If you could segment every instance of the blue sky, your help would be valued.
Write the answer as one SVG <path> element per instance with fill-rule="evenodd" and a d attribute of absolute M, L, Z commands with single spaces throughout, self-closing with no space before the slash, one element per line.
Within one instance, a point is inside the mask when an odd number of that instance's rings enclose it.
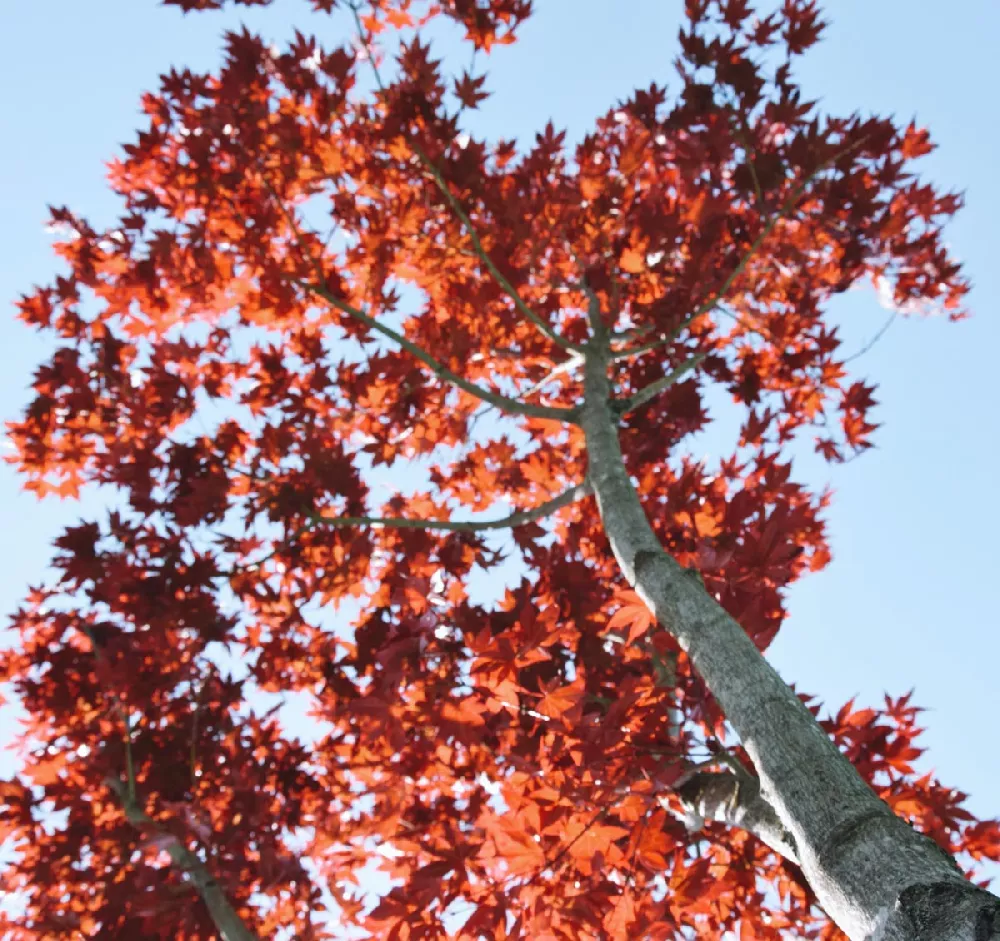
<path fill-rule="evenodd" d="M 995 169 L 1000 139 L 992 90 L 1000 86 L 994 43 L 1000 32 L 1000 7 L 992 0 L 967 0 L 954 6 L 922 0 L 839 0 L 827 4 L 833 22 L 826 40 L 797 67 L 807 93 L 832 110 L 888 112 L 929 125 L 940 149 L 923 161 L 923 173 L 942 186 L 966 190 L 968 205 L 949 232 L 949 242 L 974 281 L 972 321 L 899 320 L 855 368 L 880 384 L 878 449 L 841 469 L 806 460 L 795 473 L 816 486 L 831 483 L 836 493 L 829 516 L 834 558 L 828 570 L 797 585 L 790 595 L 790 617 L 769 655 L 785 677 L 835 707 L 854 694 L 866 703 L 916 687 L 915 700 L 926 707 L 928 762 L 947 784 L 971 794 L 970 809 L 984 817 L 999 814 L 1000 750 L 995 719 L 1000 704 L 998 615 L 995 598 L 1000 512 L 996 491 L 1000 430 L 996 409 L 1000 327 L 994 313 L 1000 293 L 996 222 L 1000 215 L 1000 188 Z M 56 270 L 44 226 L 47 203 L 68 205 L 99 223 L 109 222 L 116 207 L 103 182 L 104 163 L 138 126 L 138 96 L 173 64 L 209 69 L 217 62 L 221 30 L 241 20 L 277 40 L 312 23 L 323 40 L 336 43 L 347 23 L 308 16 L 305 0 L 281 0 L 272 10 L 184 17 L 152 0 L 37 0 L 3 6 L 0 30 L 8 39 L 0 64 L 1 211 L 0 299 L 5 304 Z M 494 92 L 472 130 L 510 138 L 530 135 L 551 119 L 575 137 L 617 99 L 654 80 L 674 88 L 672 65 L 681 0 L 542 0 L 520 43 L 491 55 L 489 86 Z M 14 610 L 29 583 L 40 581 L 58 530 L 82 512 L 71 503 L 36 503 L 4 464 L 0 476 L 0 616 Z M 46 356 L 46 344 L 16 322 L 11 307 L 0 319 L 0 417 L 15 417 L 24 405 L 33 368 Z M 835 310 L 850 348 L 861 348 L 887 316 L 871 291 L 847 295 Z M 10 733 L 10 721 L 0 716 L 0 739 Z"/>

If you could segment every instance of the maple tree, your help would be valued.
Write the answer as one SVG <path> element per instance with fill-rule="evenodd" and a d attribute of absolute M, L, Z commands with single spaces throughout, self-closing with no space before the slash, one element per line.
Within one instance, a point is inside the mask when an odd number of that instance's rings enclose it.
<path fill-rule="evenodd" d="M 20 644 L 0 655 L 0 671 L 27 711 L 21 773 L 0 785 L 0 832 L 17 850 L 2 883 L 24 903 L 2 915 L 5 937 L 323 938 L 357 925 L 378 938 L 553 938 L 798 937 L 986 939 L 1000 932 L 998 900 L 966 878 L 976 860 L 1000 859 L 1000 824 L 973 819 L 959 793 L 914 770 L 919 711 L 907 696 L 830 715 L 783 683 L 762 655 L 783 622 L 783 589 L 829 560 L 821 514 L 829 499 L 794 481 L 787 449 L 805 439 L 832 462 L 870 447 L 874 388 L 851 377 L 825 302 L 865 278 L 890 286 L 896 306 L 961 316 L 967 284 L 940 237 L 961 199 L 920 182 L 909 165 L 932 148 L 926 131 L 883 119 L 823 115 L 796 87 L 791 67 L 823 31 L 815 3 L 789 0 L 765 16 L 744 0 L 687 0 L 676 97 L 653 85 L 612 108 L 574 148 L 550 125 L 527 147 L 463 134 L 461 117 L 488 97 L 484 73 L 449 73 L 420 35 L 434 17 L 450 17 L 479 51 L 512 42 L 531 11 L 528 1 L 311 0 L 317 12 L 351 11 L 355 28 L 337 48 L 300 34 L 282 50 L 245 31 L 227 34 L 225 61 L 215 75 L 173 70 L 143 102 L 147 123 L 109 171 L 124 214 L 104 232 L 65 209 L 52 210 L 68 272 L 20 300 L 21 319 L 60 340 L 23 417 L 7 426 L 28 489 L 72 498 L 88 483 L 107 489 L 107 514 L 68 528 L 56 542 L 56 580 L 33 588 L 14 618 Z M 703 401 L 710 384 L 725 389 L 744 411 L 738 439 L 714 469 L 685 455 L 683 441 L 709 422 Z M 503 531 L 528 574 L 492 608 L 476 600 L 469 577 L 504 560 L 485 533 Z M 259 703 L 266 693 L 307 695 L 320 734 L 306 745 Z M 427 486 L 378 500 L 379 473 L 427 467 Z M 373 865 L 392 881 L 373 906 L 364 892 Z M 166 0 L 187 10 L 221 8 L 225 0 Z"/>

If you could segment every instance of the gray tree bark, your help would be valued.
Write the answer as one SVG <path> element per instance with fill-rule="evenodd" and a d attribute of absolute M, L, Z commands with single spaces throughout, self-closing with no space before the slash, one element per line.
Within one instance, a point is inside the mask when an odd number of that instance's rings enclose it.
<path fill-rule="evenodd" d="M 618 415 L 612 402 L 606 337 L 596 335 L 585 356 L 584 404 L 580 416 L 589 455 L 589 475 L 605 530 L 622 573 L 666 630 L 677 640 L 721 706 L 751 760 L 759 778 L 758 798 L 770 805 L 797 856 L 797 861 L 828 916 L 852 939 L 871 941 L 985 941 L 1000 936 L 1000 899 L 966 882 L 954 861 L 931 840 L 897 817 L 863 780 L 734 619 L 710 597 L 695 574 L 681 567 L 660 545 L 626 471 L 618 436 Z"/>

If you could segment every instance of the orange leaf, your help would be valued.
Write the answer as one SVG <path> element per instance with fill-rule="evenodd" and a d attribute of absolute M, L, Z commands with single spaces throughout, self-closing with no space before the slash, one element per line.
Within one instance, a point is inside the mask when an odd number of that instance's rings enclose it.
<path fill-rule="evenodd" d="M 591 201 L 599 197 L 603 191 L 605 183 L 605 179 L 602 175 L 586 174 L 581 174 L 579 180 L 581 194 L 585 200 Z"/>
<path fill-rule="evenodd" d="M 906 129 L 900 150 L 904 158 L 911 159 L 926 155 L 935 149 L 931 142 L 929 133 L 926 128 L 918 128 L 912 121 Z"/>
<path fill-rule="evenodd" d="M 631 643 L 646 632 L 654 622 L 653 616 L 648 607 L 638 594 L 630 590 L 618 592 L 617 597 L 622 605 L 609 621 L 607 627 L 607 631 L 617 631 L 624 626 L 628 626 L 627 642 Z"/>
<path fill-rule="evenodd" d="M 569 848 L 568 852 L 582 872 L 588 872 L 596 855 L 600 854 L 606 858 L 610 856 L 618 857 L 622 855 L 615 845 L 617 841 L 629 835 L 629 830 L 619 826 L 598 823 L 581 815 L 575 815 L 567 824 L 563 831 L 563 840 Z"/>
<path fill-rule="evenodd" d="M 484 680 L 480 677 L 480 685 L 487 687 L 491 695 L 486 708 L 493 713 L 505 708 L 518 707 L 520 687 L 511 677 L 503 677 L 498 672 Z"/>
<path fill-rule="evenodd" d="M 636 918 L 636 909 L 634 897 L 630 888 L 626 888 L 623 894 L 617 899 L 613 908 L 605 918 L 603 923 L 611 939 L 627 939 L 631 937 L 629 929 Z"/>
<path fill-rule="evenodd" d="M 398 9 L 390 9 L 386 15 L 386 21 L 392 26 L 398 28 L 403 28 L 413 26 L 414 24 L 413 20 L 409 13 Z"/>
<path fill-rule="evenodd" d="M 491 834 L 498 856 L 505 861 L 507 870 L 511 876 L 525 875 L 537 871 L 545 862 L 545 856 L 539 841 L 534 836 L 516 829 L 501 820 L 499 827 Z"/>
<path fill-rule="evenodd" d="M 65 766 L 65 755 L 58 754 L 53 757 L 38 762 L 28 767 L 26 771 L 36 785 L 49 786 L 59 782 L 59 773 Z"/>
<path fill-rule="evenodd" d="M 571 712 L 578 713 L 585 693 L 582 679 L 579 678 L 571 684 L 563 686 L 553 685 L 552 689 L 546 692 L 538 704 L 537 711 L 550 718 L 554 718 L 567 716 Z"/>
<path fill-rule="evenodd" d="M 640 138 L 629 145 L 622 153 L 618 162 L 618 169 L 625 176 L 630 176 L 642 165 L 645 151 L 649 138 L 648 132 Z"/>
<path fill-rule="evenodd" d="M 640 252 L 632 247 L 628 247 L 622 253 L 619 260 L 619 267 L 626 272 L 636 274 L 643 272 L 646 268 L 644 255 Z"/>
<path fill-rule="evenodd" d="M 721 525 L 715 514 L 707 507 L 699 510 L 691 516 L 697 533 L 702 537 L 710 537 L 718 535 L 721 531 Z"/>

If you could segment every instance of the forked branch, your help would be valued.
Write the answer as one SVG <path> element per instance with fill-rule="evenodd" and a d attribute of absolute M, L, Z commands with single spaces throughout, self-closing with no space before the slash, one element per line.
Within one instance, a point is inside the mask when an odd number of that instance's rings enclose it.
<path fill-rule="evenodd" d="M 431 354 L 399 332 L 381 323 L 373 317 L 324 288 L 326 278 L 322 266 L 309 250 L 294 217 L 267 178 L 266 174 L 261 170 L 261 179 L 289 228 L 303 259 L 313 271 L 317 283 L 313 284 L 301 278 L 294 277 L 289 279 L 302 289 L 321 298 L 335 308 L 357 320 L 372 330 L 394 341 L 427 366 L 439 378 L 485 402 L 511 413 L 557 421 L 575 422 L 576 409 L 528 404 L 492 391 L 453 372 Z"/>
<path fill-rule="evenodd" d="M 734 282 L 744 271 L 780 221 L 787 217 L 795 208 L 800 197 L 814 180 L 826 169 L 843 156 L 860 147 L 864 142 L 864 137 L 825 160 L 796 187 L 782 206 L 767 221 L 763 228 L 720 287 L 709 295 L 681 324 L 669 337 L 649 341 L 641 346 L 620 350 L 612 354 L 612 359 L 621 359 L 643 354 L 675 338 L 679 331 L 702 315 L 710 312 L 725 298 Z M 755 172 L 751 166 L 751 173 Z"/>

